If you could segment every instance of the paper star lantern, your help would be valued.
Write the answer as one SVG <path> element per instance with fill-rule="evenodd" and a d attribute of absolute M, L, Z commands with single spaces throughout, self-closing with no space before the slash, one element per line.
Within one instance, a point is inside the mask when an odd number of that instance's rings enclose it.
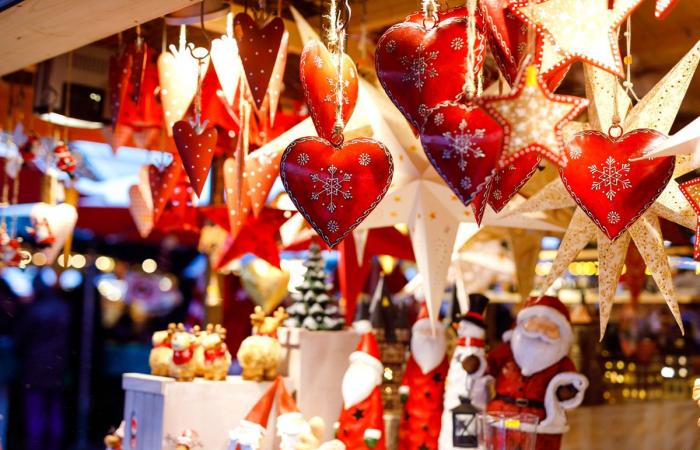
<path fill-rule="evenodd" d="M 700 260 L 700 177 L 699 177 L 680 183 L 679 187 L 681 191 L 693 208 L 698 218 L 695 231 L 695 236 L 694 257 L 696 260 Z"/>
<path fill-rule="evenodd" d="M 501 124 L 505 132 L 504 151 L 498 166 L 503 168 L 525 154 L 534 151 L 539 152 L 560 166 L 566 165 L 566 157 L 564 153 L 564 144 L 561 133 L 562 127 L 575 118 L 589 104 L 585 99 L 551 93 L 539 76 L 534 66 L 528 66 L 524 74 L 517 80 L 512 92 L 504 96 L 484 97 L 482 100 L 485 107 Z"/>
<path fill-rule="evenodd" d="M 660 217 L 692 229 L 697 228 L 696 214 L 679 190 L 677 182 L 672 179 L 653 205 L 615 241 L 610 241 L 587 216 L 583 209 L 576 209 L 551 268 L 543 284 L 543 291 L 549 288 L 590 241 L 597 240 L 599 252 L 599 274 L 600 331 L 602 336 L 607 325 L 622 268 L 630 241 L 635 243 L 671 312 L 682 330 L 682 323 L 673 285 L 670 267 L 663 243 L 659 219 Z M 626 99 L 620 103 L 623 130 L 628 132 L 637 129 L 652 129 L 665 134 L 669 131 L 700 59 L 700 43 L 697 43 L 673 69 L 628 112 L 625 106 L 631 104 L 622 87 L 614 88 L 615 77 L 591 66 L 585 67 L 587 93 L 591 101 L 590 127 L 607 130 L 612 123 L 612 96 L 615 92 L 622 93 Z M 513 211 L 520 213 L 575 206 L 575 202 L 568 194 L 561 180 L 555 180 Z M 687 171 L 687 160 L 676 158 L 676 177 Z"/>
<path fill-rule="evenodd" d="M 539 0 L 534 3 L 530 0 L 517 0 L 508 6 L 517 16 L 536 28 L 540 41 L 537 51 L 542 74 L 546 77 L 553 72 L 569 65 L 576 60 L 587 62 L 620 77 L 624 77 L 622 61 L 618 44 L 618 31 L 620 26 L 643 0 L 615 0 L 613 8 L 609 8 L 610 0 Z"/>
<path fill-rule="evenodd" d="M 695 167 L 700 166 L 700 116 L 673 135 L 663 143 L 645 155 L 646 158 L 652 158 L 676 155 L 693 155 L 693 164 Z"/>

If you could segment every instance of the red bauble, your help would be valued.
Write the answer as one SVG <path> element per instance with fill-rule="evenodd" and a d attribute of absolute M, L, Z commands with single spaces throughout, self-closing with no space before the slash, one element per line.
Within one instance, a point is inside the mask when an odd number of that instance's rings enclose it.
<path fill-rule="evenodd" d="M 306 101 L 317 132 L 319 136 L 332 142 L 338 142 L 342 139 L 341 130 L 334 131 L 334 126 L 336 119 L 338 84 L 338 75 L 337 66 L 332 55 L 322 43 L 316 40 L 311 40 L 305 46 L 301 56 L 300 67 L 300 77 Z M 358 93 L 358 80 L 357 71 L 354 63 L 348 55 L 344 54 L 342 64 L 342 79 L 343 83 L 342 94 L 342 115 L 343 125 L 346 124 L 355 107 Z"/>
<path fill-rule="evenodd" d="M 576 134 L 570 142 L 567 149 L 569 161 L 566 167 L 560 169 L 560 176 L 567 190 L 579 206 L 605 234 L 611 240 L 617 239 L 650 207 L 665 188 L 672 176 L 675 164 L 675 157 L 648 159 L 631 162 L 630 159 L 643 156 L 646 151 L 660 144 L 667 137 L 652 129 L 638 129 L 614 138 L 597 131 L 587 131 Z"/>
<path fill-rule="evenodd" d="M 280 172 L 286 191 L 299 211 L 330 247 L 334 247 L 368 215 L 382 199 L 390 185 L 393 174 L 393 163 L 390 153 L 383 144 L 372 139 L 364 138 L 353 139 L 336 148 L 329 142 L 319 137 L 305 137 L 296 140 L 289 145 L 282 156 Z"/>
<path fill-rule="evenodd" d="M 431 108 L 442 102 L 456 100 L 462 96 L 464 89 L 466 69 L 467 41 L 466 31 L 468 22 L 463 18 L 450 18 L 439 22 L 428 28 L 423 23 L 405 22 L 393 26 L 383 34 L 377 45 L 375 64 L 378 78 L 387 94 L 407 119 L 415 128 L 420 129 Z M 481 35 L 477 33 L 475 47 L 475 71 L 479 71 L 484 62 L 484 41 Z"/>
<path fill-rule="evenodd" d="M 460 200 L 467 206 L 478 192 L 483 189 L 493 175 L 496 164 L 500 157 L 503 146 L 503 130 L 498 122 L 479 106 L 472 104 L 449 103 L 436 107 L 427 118 L 420 136 L 422 145 L 432 165 Z"/>
<path fill-rule="evenodd" d="M 210 169 L 216 146 L 218 134 L 216 129 L 211 127 L 205 129 L 198 133 L 188 121 L 177 121 L 173 127 L 173 137 L 180 156 L 182 160 L 183 166 L 196 195 L 200 196 L 207 178 Z"/>

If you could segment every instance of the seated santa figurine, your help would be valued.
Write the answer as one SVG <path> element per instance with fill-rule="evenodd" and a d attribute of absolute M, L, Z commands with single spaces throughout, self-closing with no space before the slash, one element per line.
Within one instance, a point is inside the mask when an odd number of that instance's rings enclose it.
<path fill-rule="evenodd" d="M 526 413 L 538 416 L 536 450 L 556 450 L 560 448 L 562 434 L 568 430 L 565 411 L 580 406 L 588 383 L 586 377 L 576 372 L 574 364 L 567 356 L 573 341 L 573 335 L 567 307 L 556 297 L 546 296 L 539 299 L 531 298 L 517 316 L 517 321 L 509 342 L 494 347 L 487 355 L 487 373 L 494 377 L 496 395 L 487 405 L 487 412 Z M 476 373 L 482 364 L 477 357 L 469 357 L 462 363 L 468 373 Z"/>

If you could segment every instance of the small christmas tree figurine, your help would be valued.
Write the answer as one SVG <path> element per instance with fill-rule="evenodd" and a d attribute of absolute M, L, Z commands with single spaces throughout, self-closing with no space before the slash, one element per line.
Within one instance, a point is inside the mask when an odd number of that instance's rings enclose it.
<path fill-rule="evenodd" d="M 309 248 L 309 255 L 304 264 L 307 269 L 302 283 L 298 288 L 298 292 L 291 293 L 293 302 L 286 310 L 290 317 L 284 322 L 286 326 L 292 328 L 304 328 L 310 330 L 341 330 L 344 324 L 336 299 L 331 298 L 332 284 L 326 282 L 325 262 L 320 248 L 315 242 Z"/>

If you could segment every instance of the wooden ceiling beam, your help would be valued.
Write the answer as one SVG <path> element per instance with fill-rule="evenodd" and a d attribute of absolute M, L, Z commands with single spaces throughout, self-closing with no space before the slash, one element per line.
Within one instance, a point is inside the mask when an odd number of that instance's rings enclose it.
<path fill-rule="evenodd" d="M 197 0 L 26 0 L 0 13 L 0 47 L 2 54 L 0 61 L 0 75 L 7 74 L 86 45 L 192 4 Z"/>

